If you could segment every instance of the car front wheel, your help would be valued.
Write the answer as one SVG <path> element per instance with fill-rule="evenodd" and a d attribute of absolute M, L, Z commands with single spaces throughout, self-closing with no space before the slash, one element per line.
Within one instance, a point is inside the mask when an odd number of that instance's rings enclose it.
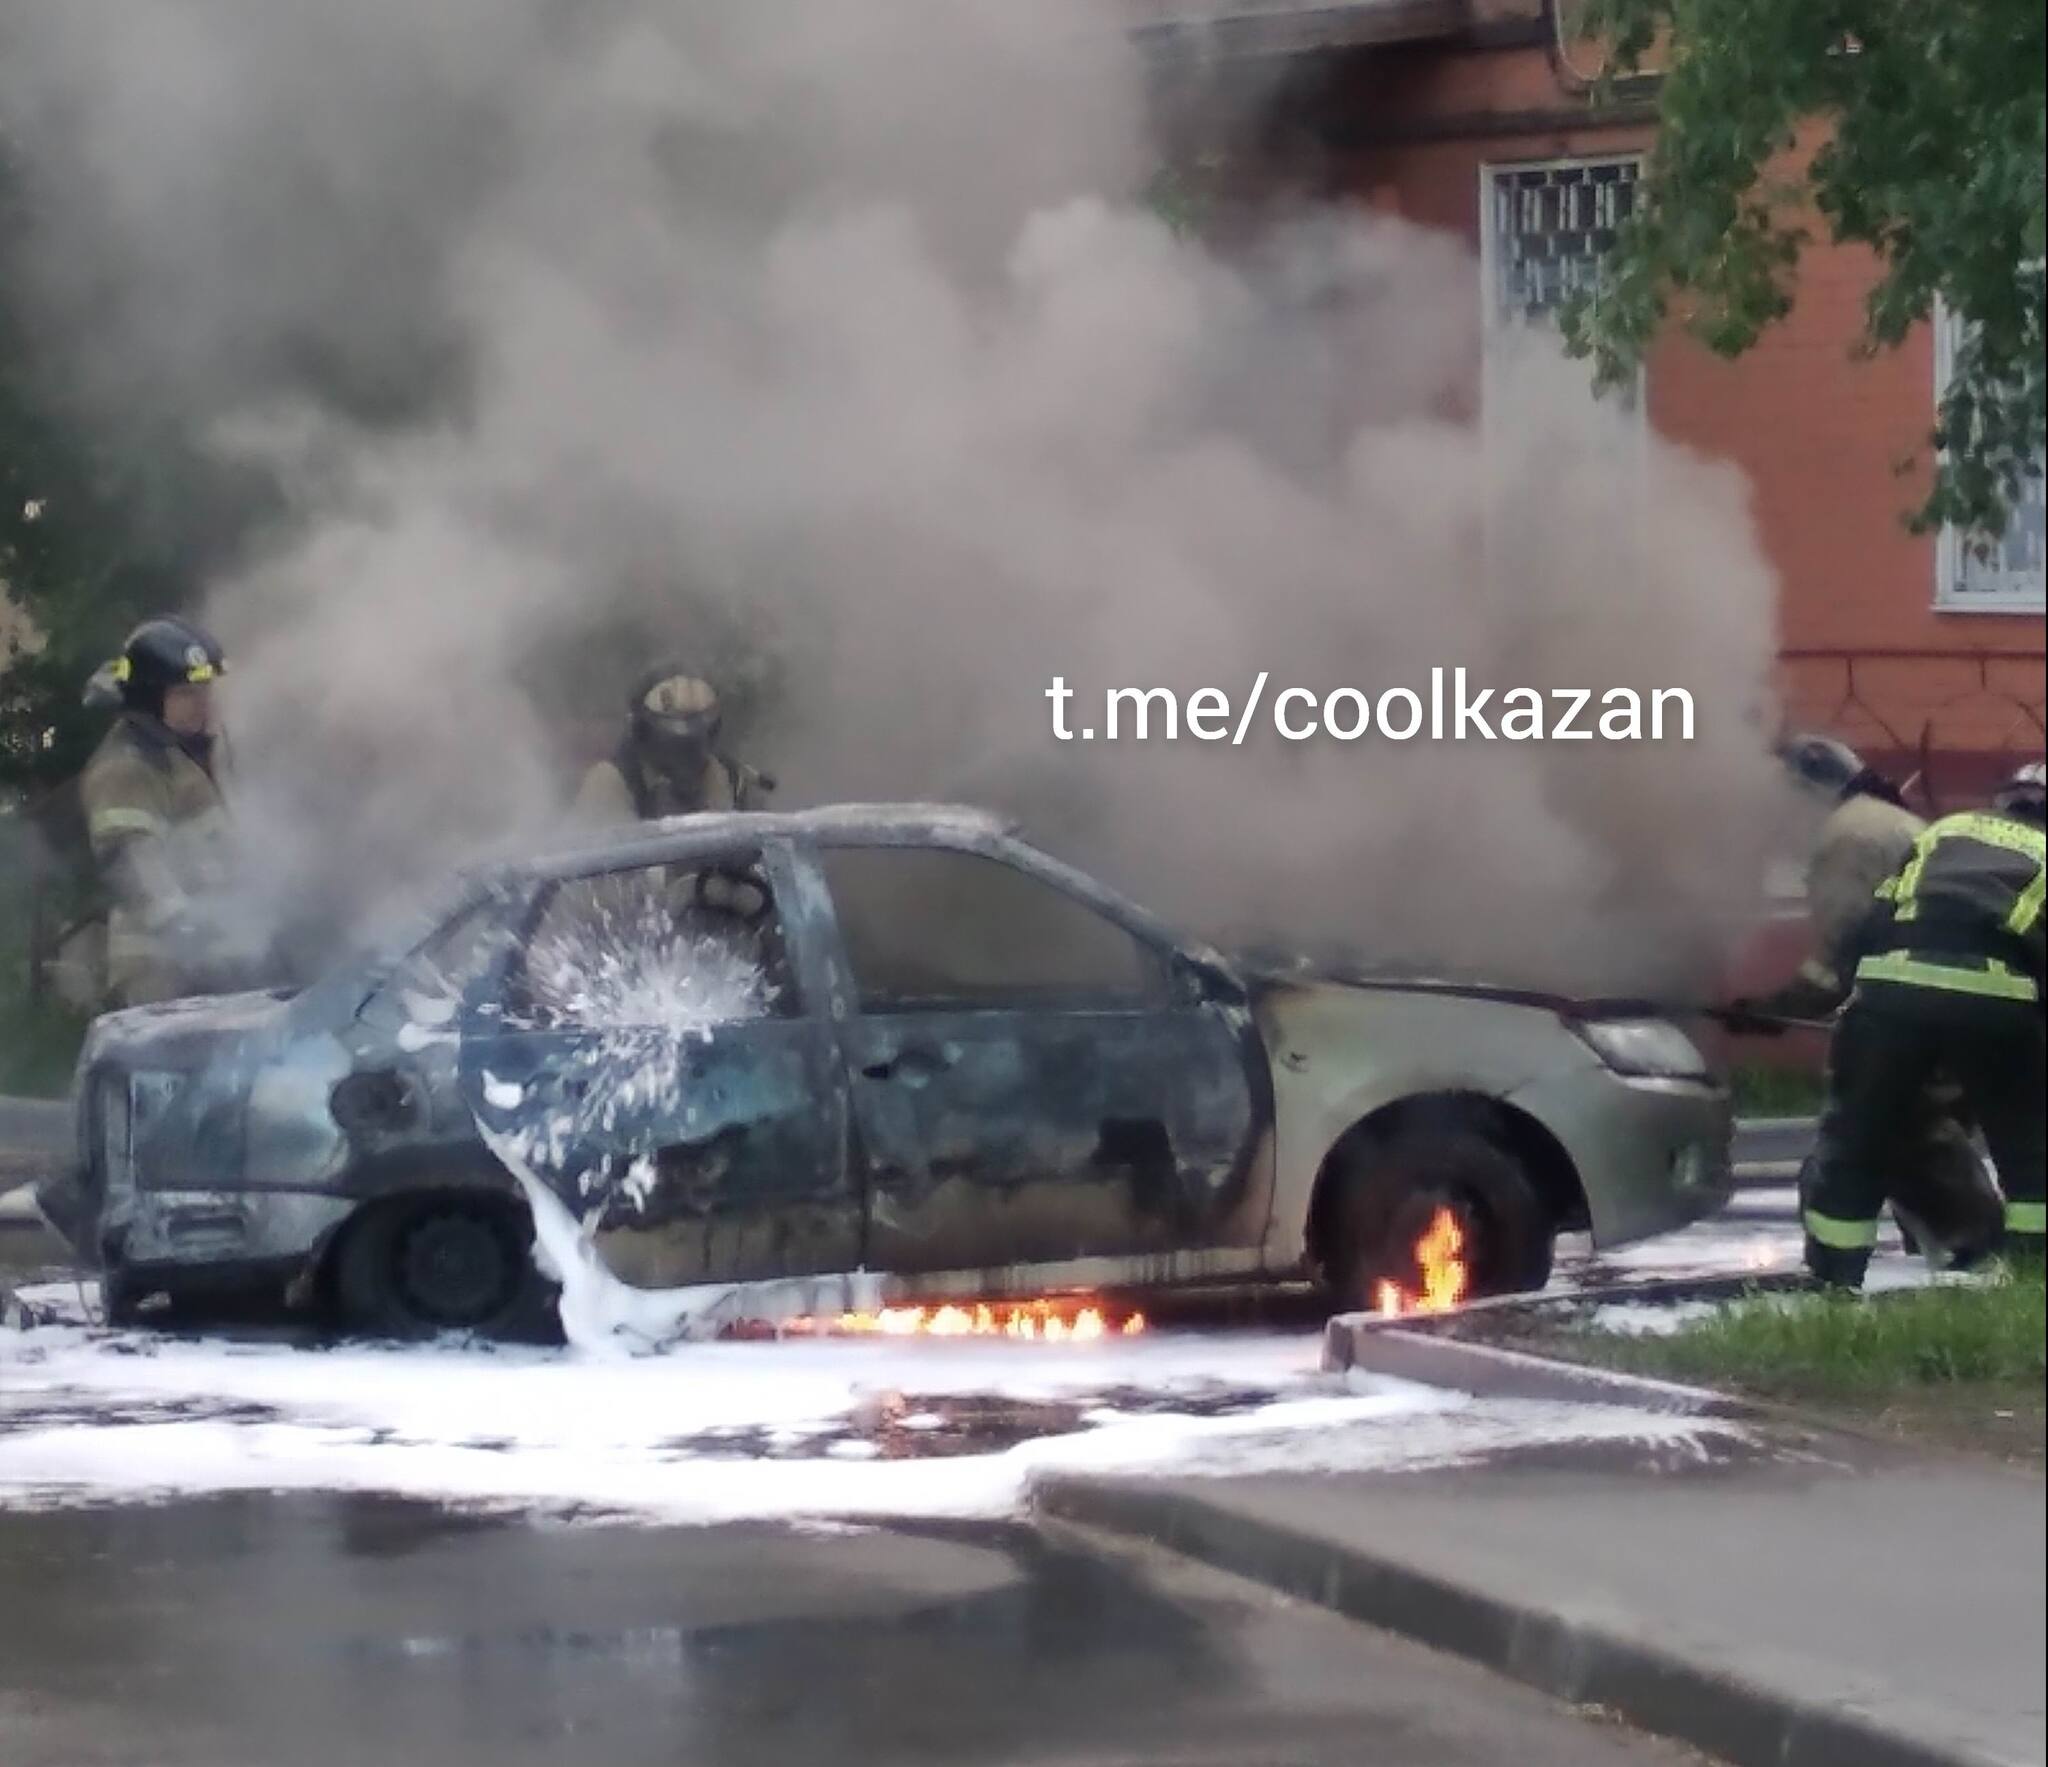
<path fill-rule="evenodd" d="M 1428 1249 L 1443 1251 L 1448 1237 L 1464 1273 L 1458 1300 L 1541 1289 L 1549 1279 L 1556 1228 L 1537 1190 L 1517 1160 L 1478 1130 L 1459 1125 L 1408 1126 L 1365 1141 L 1340 1175 L 1329 1274 L 1338 1304 L 1350 1310 L 1384 1310 L 1390 1284 L 1401 1291 L 1403 1311 L 1429 1289 Z M 1456 1235 L 1445 1236 L 1438 1223 L 1447 1215 Z"/>

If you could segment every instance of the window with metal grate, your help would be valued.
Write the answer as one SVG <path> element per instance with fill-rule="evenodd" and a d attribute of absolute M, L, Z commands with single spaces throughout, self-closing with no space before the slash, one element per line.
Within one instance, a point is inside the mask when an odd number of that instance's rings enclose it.
<path fill-rule="evenodd" d="M 1937 548 L 1936 608 L 1946 611 L 2013 613 L 2038 613 L 2048 606 L 2048 579 L 2044 579 L 2044 550 L 2048 550 L 2048 502 L 2044 502 L 2043 462 L 2037 461 L 2036 471 L 2024 481 L 2003 533 L 1991 542 L 1950 529 L 1943 530 Z M 1958 351 L 1966 335 L 1964 321 L 1938 301 L 1935 312 L 1935 367 L 1934 396 L 1937 408 L 1947 389 Z"/>

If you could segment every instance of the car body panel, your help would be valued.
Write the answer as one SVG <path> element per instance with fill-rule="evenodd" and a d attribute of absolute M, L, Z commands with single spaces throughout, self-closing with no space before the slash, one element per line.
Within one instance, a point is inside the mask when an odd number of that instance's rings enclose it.
<path fill-rule="evenodd" d="M 796 855 L 808 875 L 835 1008 L 865 1190 L 870 1265 L 909 1273 L 1172 1252 L 1183 1247 L 1256 1244 L 1270 1189 L 1271 1084 L 1242 986 L 1111 891 L 999 831 L 940 829 L 923 848 L 990 860 L 1121 931 L 1160 981 L 1156 998 L 872 1006 L 862 1004 L 825 868 L 840 853 L 870 845 L 846 830 L 825 830 Z"/>
<path fill-rule="evenodd" d="M 1257 1012 L 1272 1058 L 1278 1107 L 1279 1174 L 1267 1246 L 1269 1264 L 1280 1268 L 1304 1258 L 1314 1186 L 1327 1153 L 1349 1127 L 1406 1098 L 1475 1095 L 1505 1102 L 1534 1120 L 1572 1156 L 1596 1245 L 1612 1245 L 1681 1225 L 1726 1199 L 1725 1183 L 1716 1194 L 1711 1157 L 1697 1180 L 1675 1195 L 1644 1183 L 1638 1158 L 1646 1154 L 1661 1174 L 1679 1148 L 1719 1147 L 1722 1178 L 1731 1117 L 1726 1090 L 1710 1082 L 1645 1080 L 1615 1073 L 1559 1019 L 1565 1003 L 1526 993 L 1398 981 L 1311 982 L 1291 979 L 1272 982 L 1259 996 Z M 1640 1149 L 1631 1149 L 1629 1133 L 1643 1137 Z"/>

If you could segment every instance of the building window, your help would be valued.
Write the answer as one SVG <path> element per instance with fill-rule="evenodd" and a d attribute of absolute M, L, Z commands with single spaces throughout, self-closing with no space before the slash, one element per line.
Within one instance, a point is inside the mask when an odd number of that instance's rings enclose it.
<path fill-rule="evenodd" d="M 2044 589 L 2044 538 L 2048 538 L 2048 508 L 2044 508 L 2044 480 L 2040 467 L 2022 483 L 2003 535 L 1989 548 L 1974 547 L 1958 530 L 1944 529 L 1938 542 L 1935 606 L 1943 611 L 2038 613 L 2048 606 L 2048 589 Z M 1937 407 L 1946 390 L 1964 327 L 1959 317 L 1938 301 L 1935 312 L 1935 398 Z"/>
<path fill-rule="evenodd" d="M 1633 206 L 1641 161 L 1630 157 L 1486 166 L 1484 170 L 1488 197 L 1485 242 L 1490 301 L 1489 327 L 1548 321 L 1566 298 L 1591 285 L 1601 260 Z"/>
<path fill-rule="evenodd" d="M 1517 329 L 1555 326 L 1557 311 L 1569 297 L 1592 286 L 1620 226 L 1633 209 L 1642 161 L 1636 156 L 1485 165 L 1482 169 L 1481 255 L 1487 343 Z M 1642 371 L 1618 394 L 1622 406 L 1640 414 L 1644 406 Z"/>

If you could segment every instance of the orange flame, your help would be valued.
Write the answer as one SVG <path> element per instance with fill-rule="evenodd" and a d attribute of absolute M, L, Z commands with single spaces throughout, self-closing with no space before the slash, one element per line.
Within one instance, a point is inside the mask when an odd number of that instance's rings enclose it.
<path fill-rule="evenodd" d="M 1392 1318 L 1407 1313 L 1431 1313 L 1451 1310 L 1465 1298 L 1471 1277 L 1464 1258 L 1465 1234 L 1451 1209 L 1439 1207 L 1414 1249 L 1414 1260 L 1423 1277 L 1422 1292 L 1414 1297 L 1393 1281 L 1380 1281 L 1375 1290 L 1375 1307 L 1381 1317 Z"/>
<path fill-rule="evenodd" d="M 1134 1313 L 1114 1321 L 1106 1310 L 1093 1302 L 1041 1300 L 1022 1303 L 887 1307 L 873 1312 L 848 1312 L 834 1317 L 797 1319 L 782 1329 L 792 1334 L 963 1337 L 1000 1337 L 1047 1342 L 1088 1342 L 1114 1335 L 1135 1336 L 1148 1329 L 1143 1314 Z"/>

